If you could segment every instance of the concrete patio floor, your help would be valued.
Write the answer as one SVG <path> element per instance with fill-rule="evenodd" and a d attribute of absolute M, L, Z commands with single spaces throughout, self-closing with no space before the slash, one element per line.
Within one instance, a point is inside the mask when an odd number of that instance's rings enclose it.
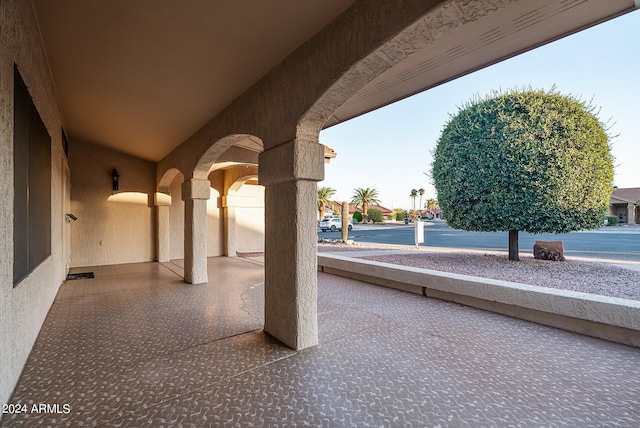
<path fill-rule="evenodd" d="M 27 413 L 2 415 L 1 427 L 32 426 L 244 426 L 343 426 L 428 427 L 523 426 L 567 427 L 640 426 L 640 350 L 496 314 L 323 273 L 318 274 L 319 345 L 296 353 L 263 333 L 263 266 L 259 258 L 209 258 L 209 284 L 193 285 L 182 282 L 179 264 L 146 263 L 77 269 L 94 272 L 96 278 L 64 282 L 44 324 L 10 403 L 26 405 Z M 59 405 L 38 413 L 39 404 Z"/>

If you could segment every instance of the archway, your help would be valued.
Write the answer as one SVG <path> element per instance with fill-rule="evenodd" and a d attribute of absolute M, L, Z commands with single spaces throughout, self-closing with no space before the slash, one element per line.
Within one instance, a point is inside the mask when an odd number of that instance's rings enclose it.
<path fill-rule="evenodd" d="M 154 203 L 156 207 L 156 260 L 159 262 L 168 262 L 173 259 L 183 259 L 184 205 L 181 199 L 181 186 L 184 180 L 184 175 L 178 168 L 172 168 L 165 172 L 159 181 L 154 199 Z"/>
<path fill-rule="evenodd" d="M 225 255 L 230 256 L 248 253 L 264 253 L 265 231 L 265 188 L 258 183 L 258 170 L 257 166 L 239 165 L 224 170 L 225 177 L 224 196 L 222 200 L 222 206 L 224 213 Z"/>
<path fill-rule="evenodd" d="M 184 202 L 184 253 L 185 281 L 192 283 L 203 283 L 208 282 L 207 262 L 207 255 L 218 255 L 220 239 L 216 238 L 217 234 L 210 236 L 206 230 L 213 229 L 219 232 L 220 226 L 219 204 L 211 200 L 212 192 L 215 199 L 220 199 L 220 189 L 225 187 L 225 178 L 222 176 L 222 184 L 216 182 L 218 178 L 216 173 L 215 162 L 226 162 L 248 164 L 257 164 L 259 151 L 262 150 L 262 142 L 259 138 L 246 134 L 234 134 L 221 138 L 210 145 L 207 149 L 197 160 L 191 174 L 187 177 L 182 185 L 181 198 Z"/>
<path fill-rule="evenodd" d="M 212 196 L 208 203 L 208 228 L 213 230 L 207 232 L 209 247 L 215 247 L 217 251 L 213 253 L 209 248 L 208 256 L 218 255 L 235 256 L 238 251 L 255 252 L 264 252 L 264 188 L 257 183 L 258 170 L 257 155 L 263 149 L 261 140 L 253 136 L 244 134 L 230 136 L 215 143 L 198 164 L 201 171 L 207 167 Z M 261 245 L 249 245 L 257 242 Z M 250 181 L 249 187 L 244 185 Z M 253 163 L 252 155 L 256 159 Z"/>

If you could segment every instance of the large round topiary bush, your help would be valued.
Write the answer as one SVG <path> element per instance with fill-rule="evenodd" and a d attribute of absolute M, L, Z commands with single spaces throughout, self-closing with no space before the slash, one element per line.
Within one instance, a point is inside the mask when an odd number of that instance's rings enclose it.
<path fill-rule="evenodd" d="M 437 144 L 432 165 L 432 175 L 444 219 L 454 228 L 472 231 L 510 231 L 509 258 L 517 261 L 517 231 L 565 233 L 576 230 L 597 228 L 602 225 L 612 191 L 613 165 L 606 128 L 595 115 L 593 107 L 577 99 L 551 91 L 529 90 L 516 90 L 470 101 L 446 125 Z"/>

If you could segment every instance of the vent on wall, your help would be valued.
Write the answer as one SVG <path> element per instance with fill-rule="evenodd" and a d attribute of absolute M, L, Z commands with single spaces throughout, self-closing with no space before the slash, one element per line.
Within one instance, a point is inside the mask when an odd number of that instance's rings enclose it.
<path fill-rule="evenodd" d="M 512 20 L 516 31 L 520 31 L 528 27 L 533 26 L 551 17 L 562 13 L 569 12 L 574 8 L 582 5 L 582 4 L 587 2 L 587 0 L 565 0 L 557 4 L 549 4 L 539 8 L 531 10 Z"/>

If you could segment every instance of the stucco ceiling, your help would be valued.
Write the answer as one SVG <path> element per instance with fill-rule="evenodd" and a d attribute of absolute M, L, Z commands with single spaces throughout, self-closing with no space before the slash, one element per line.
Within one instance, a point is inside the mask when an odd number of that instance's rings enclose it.
<path fill-rule="evenodd" d="M 157 161 L 183 141 L 284 58 L 348 7 L 354 0 L 301 1 L 297 0 L 259 1 L 253 0 L 190 0 L 186 2 L 173 0 L 34 0 L 43 40 L 53 76 L 66 130 L 71 137 L 102 145 L 147 159 Z"/>
<path fill-rule="evenodd" d="M 186 3 L 173 0 L 33 0 L 57 92 L 66 131 L 73 138 L 98 144 L 156 162 L 192 134 L 279 62 L 348 7 L 354 0 L 301 1 L 297 0 L 258 1 L 252 0 L 190 0 Z M 635 0 L 521 0 L 487 19 L 481 20 L 425 48 L 373 80 L 335 112 L 325 126 L 330 126 L 596 23 L 632 9 Z"/>

